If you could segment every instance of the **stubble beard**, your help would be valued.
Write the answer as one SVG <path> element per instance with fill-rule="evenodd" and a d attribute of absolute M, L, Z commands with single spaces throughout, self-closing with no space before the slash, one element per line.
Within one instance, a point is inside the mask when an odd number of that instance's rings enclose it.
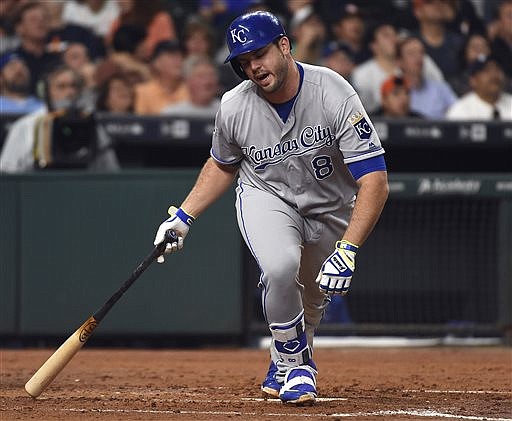
<path fill-rule="evenodd" d="M 285 82 L 286 78 L 288 74 L 288 64 L 283 54 L 282 56 L 282 60 L 280 60 L 279 64 L 276 69 L 273 73 L 274 79 L 274 83 L 266 87 L 259 87 L 267 94 L 272 94 L 278 91 L 282 88 Z"/>

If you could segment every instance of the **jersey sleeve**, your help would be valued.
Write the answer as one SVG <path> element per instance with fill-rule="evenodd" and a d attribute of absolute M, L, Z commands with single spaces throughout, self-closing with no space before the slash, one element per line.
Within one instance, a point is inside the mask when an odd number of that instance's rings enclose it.
<path fill-rule="evenodd" d="M 381 155 L 384 153 L 380 140 L 371 121 L 368 116 L 357 94 L 353 94 L 340 106 L 335 117 L 336 136 L 339 141 L 339 148 L 343 155 L 345 164 L 348 164 Z"/>
<path fill-rule="evenodd" d="M 222 164 L 231 165 L 239 163 L 243 159 L 243 154 L 241 149 L 237 142 L 232 137 L 227 129 L 226 123 L 222 114 L 222 106 L 217 113 L 215 120 L 215 125 L 212 137 L 212 145 L 210 153 L 213 159 Z"/>

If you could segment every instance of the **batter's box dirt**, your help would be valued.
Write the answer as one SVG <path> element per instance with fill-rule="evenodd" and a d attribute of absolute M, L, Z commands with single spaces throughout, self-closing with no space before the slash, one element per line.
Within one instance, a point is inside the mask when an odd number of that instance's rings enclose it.
<path fill-rule="evenodd" d="M 365 348 L 317 349 L 314 357 L 319 369 L 318 382 L 319 398 L 314 406 L 300 408 L 283 404 L 279 401 L 262 399 L 259 386 L 268 366 L 267 352 L 250 349 L 156 350 L 82 349 L 38 399 L 29 398 L 22 386 L 54 350 L 1 350 L 0 421 L 21 420 L 211 420 L 215 421 L 228 420 L 288 421 L 297 420 L 443 420 L 456 419 L 469 420 L 512 421 L 512 349 L 503 347 L 455 348 L 409 348 L 369 349 Z"/>

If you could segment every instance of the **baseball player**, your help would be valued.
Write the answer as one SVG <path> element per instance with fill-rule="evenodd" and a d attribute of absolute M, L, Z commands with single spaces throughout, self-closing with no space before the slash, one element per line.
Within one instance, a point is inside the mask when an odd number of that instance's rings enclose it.
<path fill-rule="evenodd" d="M 237 17 L 228 28 L 226 38 L 230 53 L 226 60 L 244 81 L 223 96 L 216 120 L 212 141 L 211 156 L 202 169 L 194 186 L 180 207 L 170 209 L 171 217 L 160 225 L 153 244 L 162 243 L 166 229 L 174 229 L 178 234 L 178 241 L 167 246 L 166 252 L 179 251 L 193 221 L 230 187 L 237 176 L 236 207 L 239 229 L 261 270 L 262 309 L 272 337 L 270 368 L 261 386 L 263 393 L 297 405 L 312 404 L 317 396 L 316 380 L 317 368 L 312 358 L 314 333 L 332 294 L 347 294 L 355 267 L 355 255 L 377 222 L 388 195 L 387 173 L 380 141 L 356 93 L 346 80 L 327 68 L 297 62 L 292 58 L 290 41 L 280 21 L 269 12 L 254 12 Z"/>

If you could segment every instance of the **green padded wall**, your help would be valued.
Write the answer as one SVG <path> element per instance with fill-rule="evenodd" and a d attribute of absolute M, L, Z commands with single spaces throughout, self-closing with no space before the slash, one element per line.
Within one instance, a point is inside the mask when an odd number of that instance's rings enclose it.
<path fill-rule="evenodd" d="M 64 335 L 72 331 L 103 304 L 122 284 L 145 256 L 152 250 L 155 231 L 166 215 L 169 204 L 180 204 L 192 186 L 198 173 L 193 169 L 160 172 L 149 171 L 117 174 L 47 173 L 29 176 L 2 176 L 2 196 L 19 196 L 19 214 L 15 215 L 15 204 L 2 204 L 2 211 L 10 223 L 2 228 L 2 260 L 6 257 L 9 263 L 2 270 L 2 290 L 9 293 L 2 296 L 0 303 L 11 314 L 15 283 L 19 281 L 19 326 L 13 326 L 15 315 L 10 315 L 0 326 L 5 331 L 16 327 L 21 335 Z M 97 334 L 136 335 L 173 334 L 241 334 L 241 275 L 240 240 L 234 210 L 234 194 L 228 192 L 193 225 L 182 251 L 168 257 L 164 265 L 153 264 L 126 293 L 110 312 L 98 329 Z M 3 239 L 20 237 L 19 256 L 5 245 Z M 19 263 L 19 273 L 16 272 L 16 258 Z"/>
<path fill-rule="evenodd" d="M 3 180 L 0 184 L 0 295 L 0 334 L 11 334 L 16 333 L 18 322 L 17 306 L 19 297 L 17 286 L 18 268 L 18 254 L 20 242 L 17 234 L 18 224 L 18 186 L 15 180 Z"/>

